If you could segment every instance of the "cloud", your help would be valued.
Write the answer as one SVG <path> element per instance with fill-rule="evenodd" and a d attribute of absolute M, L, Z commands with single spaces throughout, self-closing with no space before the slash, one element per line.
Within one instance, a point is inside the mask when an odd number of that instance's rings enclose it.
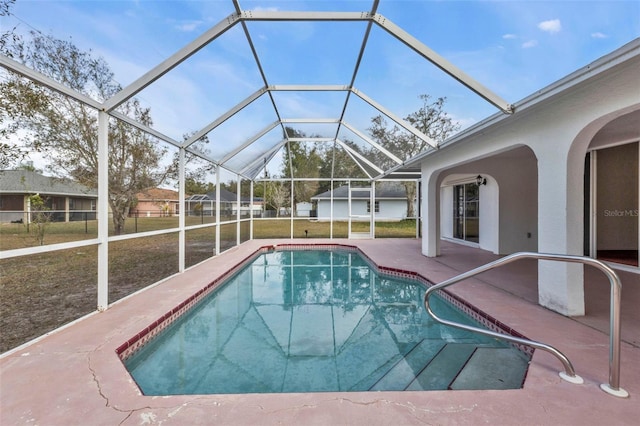
<path fill-rule="evenodd" d="M 555 19 L 551 20 L 543 21 L 538 24 L 538 28 L 543 31 L 553 34 L 561 31 L 562 27 L 561 28 L 561 23 L 559 19 Z"/>
<path fill-rule="evenodd" d="M 279 11 L 278 7 L 262 7 L 258 6 L 250 10 L 254 11 L 258 11 L 258 12 L 262 11 L 269 12 L 275 12 Z"/>
<path fill-rule="evenodd" d="M 515 39 L 518 37 L 514 34 L 505 34 L 501 37 L 504 39 Z"/>
<path fill-rule="evenodd" d="M 608 35 L 605 34 L 600 32 L 595 32 L 591 34 L 591 37 L 597 39 L 601 39 L 608 38 Z"/>
<path fill-rule="evenodd" d="M 176 25 L 175 26 L 176 29 L 183 32 L 192 32 L 198 28 L 203 22 L 199 20 L 195 20 L 197 21 L 188 21 L 180 23 Z"/>
<path fill-rule="evenodd" d="M 452 119 L 453 117 L 454 122 L 460 126 L 460 129 L 466 129 L 475 124 L 481 121 L 474 117 L 457 117 L 453 116 Z"/>
<path fill-rule="evenodd" d="M 531 48 L 537 46 L 538 44 L 537 40 L 531 40 L 524 43 L 523 43 L 521 47 L 525 49 Z"/>

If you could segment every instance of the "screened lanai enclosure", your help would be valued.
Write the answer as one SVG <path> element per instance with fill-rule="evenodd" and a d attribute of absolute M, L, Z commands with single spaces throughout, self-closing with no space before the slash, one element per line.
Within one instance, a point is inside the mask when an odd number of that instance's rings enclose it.
<path fill-rule="evenodd" d="M 435 150 L 458 131 L 492 113 L 510 114 L 512 106 L 465 71 L 465 67 L 437 52 L 447 28 L 436 22 L 437 2 L 395 3 L 380 1 L 311 2 L 302 4 L 231 0 L 211 3 L 208 20 L 189 21 L 189 10 L 182 10 L 167 22 L 190 22 L 200 35 L 190 31 L 158 33 L 151 45 L 139 45 L 135 17 L 123 10 L 123 22 L 78 22 L 79 26 L 96 25 L 96 38 L 102 25 L 126 26 L 131 50 L 102 52 L 115 70 L 104 79 L 78 81 L 60 60 L 38 61 L 31 55 L 0 54 L 2 81 L 15 81 L 54 104 L 62 124 L 87 120 L 79 142 L 60 129 L 51 129 L 44 147 L 51 146 L 50 138 L 77 145 L 74 153 L 42 150 L 41 158 L 58 158 L 52 162 L 60 176 L 71 178 L 92 173 L 97 195 L 82 207 L 93 214 L 72 222 L 48 223 L 42 241 L 4 239 L 1 260 L 3 270 L 19 279 L 41 282 L 39 291 L 63 301 L 52 309 L 68 322 L 65 305 L 83 304 L 85 313 L 95 310 L 95 289 L 99 311 L 128 294 L 192 266 L 248 240 L 258 238 L 378 238 L 386 236 L 420 237 L 420 169 L 404 165 L 408 159 L 426 150 Z M 173 198 L 151 200 L 166 209 L 163 217 L 130 216 L 123 185 L 143 175 L 150 186 L 174 190 Z M 30 36 L 70 51 L 67 34 L 49 35 L 36 31 Z M 51 210 L 74 210 L 73 195 L 68 194 Z M 81 291 L 62 285 L 53 290 L 44 283 L 53 279 L 84 286 Z M 30 204 L 25 202 L 23 223 L 37 227 Z M 402 8 L 417 7 L 410 21 Z M 23 132 L 43 130 L 32 122 Z M 56 121 L 41 111 L 37 119 Z M 88 40 L 70 39 L 79 43 L 92 47 Z M 469 117 L 469 107 L 481 116 Z"/>

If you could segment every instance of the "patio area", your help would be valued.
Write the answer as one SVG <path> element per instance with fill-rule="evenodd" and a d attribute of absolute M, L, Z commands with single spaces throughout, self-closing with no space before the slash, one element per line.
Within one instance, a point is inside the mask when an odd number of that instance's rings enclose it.
<path fill-rule="evenodd" d="M 621 387 L 630 393 L 630 398 L 616 398 L 601 391 L 599 385 L 608 381 L 609 338 L 608 329 L 609 284 L 605 276 L 585 266 L 586 317 L 566 318 L 534 303 L 537 297 L 537 269 L 535 261 L 519 261 L 451 287 L 452 292 L 531 339 L 553 345 L 566 354 L 585 383 L 577 386 L 563 381 L 557 373 L 563 368 L 554 357 L 541 351 L 535 351 L 523 390 L 319 393 L 216 395 L 150 397 L 142 395 L 116 354 L 116 348 L 157 319 L 263 246 L 282 243 L 325 243 L 357 246 L 378 265 L 417 272 L 435 283 L 499 258 L 489 252 L 443 241 L 441 257 L 427 258 L 421 254 L 421 241 L 416 239 L 334 240 L 305 239 L 301 240 L 253 240 L 236 247 L 185 272 L 112 305 L 107 311 L 90 315 L 19 350 L 4 354 L 0 359 L 0 423 L 57 425 L 218 424 L 248 425 L 253 424 L 361 424 L 366 425 L 403 424 L 637 424 L 640 383 L 640 317 L 637 308 L 640 297 L 640 275 L 617 270 L 622 280 L 622 316 Z"/>

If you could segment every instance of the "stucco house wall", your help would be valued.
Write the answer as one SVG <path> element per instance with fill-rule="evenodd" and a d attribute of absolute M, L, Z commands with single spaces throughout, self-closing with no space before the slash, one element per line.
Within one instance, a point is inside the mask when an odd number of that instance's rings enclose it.
<path fill-rule="evenodd" d="M 175 190 L 159 188 L 152 188 L 136 195 L 137 202 L 135 206 L 130 209 L 129 216 L 146 217 L 158 217 L 171 216 L 179 214 L 179 193 Z"/>
<path fill-rule="evenodd" d="M 423 253 L 428 256 L 438 256 L 440 238 L 447 235 L 442 229 L 449 227 L 446 204 L 452 203 L 447 188 L 447 179 L 457 174 L 488 176 L 488 184 L 481 188 L 481 206 L 484 199 L 497 204 L 493 218 L 481 218 L 481 247 L 501 254 L 527 250 L 551 253 L 582 255 L 584 251 L 585 210 L 585 157 L 591 141 L 602 127 L 619 117 L 640 112 L 640 38 L 517 103 L 513 115 L 496 114 L 446 142 L 441 148 L 414 159 L 420 163 L 423 177 Z M 583 265 L 540 261 L 538 291 L 540 304 L 567 315 L 584 315 Z M 633 142 L 640 132 L 636 126 L 636 135 L 625 135 L 618 143 Z M 482 232 L 489 233 L 487 241 L 482 236 Z M 607 143 L 615 144 L 614 136 Z"/>
<path fill-rule="evenodd" d="M 407 218 L 407 202 L 405 193 L 403 188 L 395 187 L 376 189 L 374 204 L 378 203 L 379 211 L 375 212 L 375 219 L 382 221 L 397 221 Z M 368 207 L 370 197 L 368 191 L 358 191 L 352 195 L 352 201 L 351 210 L 352 220 L 369 220 L 370 213 Z M 346 185 L 334 190 L 333 203 L 333 220 L 349 220 L 349 215 L 348 194 Z M 317 203 L 318 220 L 329 220 L 331 217 L 331 202 L 330 191 L 310 198 Z M 368 216 L 360 218 L 353 218 L 353 216 Z"/>

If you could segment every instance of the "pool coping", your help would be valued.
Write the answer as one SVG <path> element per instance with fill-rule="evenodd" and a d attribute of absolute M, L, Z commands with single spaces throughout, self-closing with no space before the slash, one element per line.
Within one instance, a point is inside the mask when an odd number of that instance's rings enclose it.
<path fill-rule="evenodd" d="M 271 394 L 184 395 L 157 397 L 143 395 L 115 353 L 117 347 L 192 294 L 266 243 L 300 242 L 282 239 L 250 241 L 228 250 L 162 282 L 122 299 L 103 312 L 97 312 L 0 357 L 0 423 L 127 425 L 153 424 L 172 425 L 272 425 L 295 424 L 313 425 L 341 424 L 375 426 L 392 424 L 413 425 L 539 424 L 636 425 L 638 416 L 637 398 L 640 393 L 640 346 L 623 341 L 621 386 L 630 393 L 630 398 L 616 398 L 605 393 L 599 387 L 607 378 L 608 336 L 606 326 L 593 327 L 608 318 L 608 287 L 605 278 L 584 273 L 591 280 L 592 300 L 603 301 L 593 308 L 598 313 L 579 318 L 565 317 L 542 307 L 530 299 L 536 291 L 537 268 L 535 263 L 526 261 L 510 264 L 496 272 L 473 278 L 454 286 L 451 291 L 535 339 L 558 347 L 568 356 L 585 382 L 581 385 L 570 384 L 559 377 L 560 362 L 546 351 L 534 351 L 523 388 L 514 390 L 339 392 Z M 379 264 L 401 269 L 418 271 L 433 282 L 439 282 L 500 257 L 484 250 L 442 242 L 442 256 L 432 259 L 421 254 L 419 239 L 335 240 L 309 238 L 309 242 L 354 244 Z M 635 306 L 640 297 L 640 275 L 630 275 L 624 281 L 626 298 L 623 302 L 623 331 L 627 332 L 628 342 L 638 342 L 640 327 Z"/>

